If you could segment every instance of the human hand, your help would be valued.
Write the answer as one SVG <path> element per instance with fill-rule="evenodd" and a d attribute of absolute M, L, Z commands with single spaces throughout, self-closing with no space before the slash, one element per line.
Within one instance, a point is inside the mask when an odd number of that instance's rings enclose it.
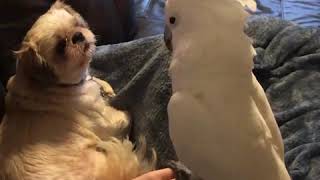
<path fill-rule="evenodd" d="M 165 168 L 167 169 L 163 169 L 149 172 L 145 174 L 134 179 L 132 180 L 174 180 L 174 172 L 169 168 Z"/>

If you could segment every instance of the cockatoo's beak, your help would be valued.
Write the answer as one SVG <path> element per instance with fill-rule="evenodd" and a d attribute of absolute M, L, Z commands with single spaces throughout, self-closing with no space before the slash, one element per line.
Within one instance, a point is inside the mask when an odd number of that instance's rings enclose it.
<path fill-rule="evenodd" d="M 165 26 L 164 39 L 166 46 L 168 49 L 168 50 L 172 51 L 172 33 L 168 26 Z"/>

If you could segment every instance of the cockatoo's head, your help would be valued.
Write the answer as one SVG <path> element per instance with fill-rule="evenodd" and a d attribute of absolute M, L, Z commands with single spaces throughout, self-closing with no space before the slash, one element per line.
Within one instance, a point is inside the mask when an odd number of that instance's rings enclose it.
<path fill-rule="evenodd" d="M 174 58 L 185 56 L 196 58 L 205 58 L 209 57 L 215 59 L 235 59 L 241 56 L 251 60 L 252 60 L 252 54 L 251 57 L 247 55 L 247 48 L 252 48 L 248 38 L 244 33 L 244 27 L 247 16 L 248 15 L 243 6 L 254 8 L 256 6 L 248 5 L 241 0 L 242 3 L 236 0 L 203 0 L 199 1 L 193 0 L 167 0 L 166 5 L 166 21 L 165 40 L 167 47 L 173 51 Z"/>

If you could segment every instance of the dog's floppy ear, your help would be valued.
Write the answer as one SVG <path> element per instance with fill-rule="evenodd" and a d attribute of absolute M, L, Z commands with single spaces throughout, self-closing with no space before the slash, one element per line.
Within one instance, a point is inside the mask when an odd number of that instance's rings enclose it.
<path fill-rule="evenodd" d="M 17 59 L 17 73 L 21 71 L 22 75 L 30 79 L 30 80 L 34 80 L 43 85 L 47 85 L 57 81 L 57 79 L 53 71 L 53 70 L 43 58 L 37 51 L 36 45 L 32 43 L 28 42 L 23 42 L 21 47 L 20 50 L 14 52 L 15 55 Z"/>

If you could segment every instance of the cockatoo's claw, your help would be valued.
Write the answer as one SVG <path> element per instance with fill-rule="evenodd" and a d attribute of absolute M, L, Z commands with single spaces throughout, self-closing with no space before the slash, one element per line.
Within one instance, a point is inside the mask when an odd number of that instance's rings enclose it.
<path fill-rule="evenodd" d="M 167 167 L 172 169 L 175 173 L 175 180 L 203 180 L 203 179 L 196 175 L 189 169 L 183 164 L 181 162 L 177 161 L 170 161 L 166 164 L 167 166 Z"/>

